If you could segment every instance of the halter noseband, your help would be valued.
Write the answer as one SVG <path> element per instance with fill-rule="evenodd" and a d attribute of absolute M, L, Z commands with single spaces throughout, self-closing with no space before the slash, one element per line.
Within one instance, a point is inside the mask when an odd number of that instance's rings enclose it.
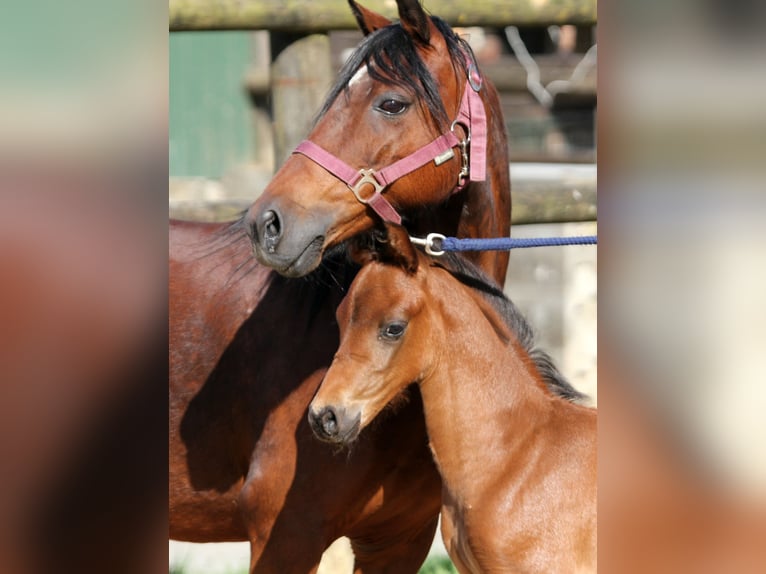
<path fill-rule="evenodd" d="M 371 168 L 355 169 L 331 153 L 309 140 L 302 141 L 293 152 L 303 154 L 346 184 L 359 202 L 369 206 L 385 221 L 401 224 L 401 217 L 382 194 L 388 186 L 398 179 L 433 161 L 437 167 L 455 156 L 453 148 L 460 145 L 462 164 L 456 187 L 452 190 L 453 194 L 463 189 L 469 181 L 484 181 L 486 177 L 486 146 L 487 130 L 486 113 L 479 94 L 483 81 L 474 62 L 469 61 L 468 75 L 457 116 L 447 132 L 405 157 L 377 171 Z M 460 141 L 453 130 L 459 124 L 466 132 L 466 138 Z M 364 195 L 361 190 L 366 183 L 372 186 L 372 192 Z"/>

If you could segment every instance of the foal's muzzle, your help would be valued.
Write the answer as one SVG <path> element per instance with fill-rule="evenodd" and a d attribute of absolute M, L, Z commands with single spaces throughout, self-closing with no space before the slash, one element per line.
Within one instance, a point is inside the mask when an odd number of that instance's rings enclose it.
<path fill-rule="evenodd" d="M 351 442 L 358 436 L 361 416 L 359 413 L 352 417 L 347 414 L 345 409 L 341 408 L 335 408 L 331 406 L 326 406 L 321 408 L 317 411 L 312 408 L 309 409 L 308 417 L 310 425 L 315 435 L 322 440 L 330 442 L 343 444 Z"/>

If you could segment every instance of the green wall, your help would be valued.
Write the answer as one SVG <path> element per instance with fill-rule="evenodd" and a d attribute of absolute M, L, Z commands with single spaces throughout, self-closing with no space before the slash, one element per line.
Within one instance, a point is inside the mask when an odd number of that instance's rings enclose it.
<path fill-rule="evenodd" d="M 201 176 L 218 179 L 232 166 L 249 160 L 253 149 L 251 120 L 249 99 L 244 84 L 244 78 L 249 64 L 251 52 L 250 34 L 246 32 L 226 32 L 211 32 L 171 33 L 169 42 L 170 56 L 169 167 L 171 176 Z"/>

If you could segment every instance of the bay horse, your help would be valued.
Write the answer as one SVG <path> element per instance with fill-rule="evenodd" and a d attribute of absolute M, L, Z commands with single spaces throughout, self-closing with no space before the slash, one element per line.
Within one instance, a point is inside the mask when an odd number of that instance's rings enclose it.
<path fill-rule="evenodd" d="M 250 540 L 252 572 L 315 572 L 323 551 L 339 536 L 349 536 L 355 556 L 355 572 L 416 572 L 428 552 L 437 524 L 441 486 L 428 446 L 419 394 L 410 391 L 379 424 L 362 435 L 353 453 L 342 453 L 315 440 L 306 418 L 306 410 L 338 346 L 335 310 L 357 269 L 346 261 L 344 242 L 376 225 L 375 198 L 362 205 L 348 187 L 309 157 L 316 149 L 309 145 L 289 158 L 243 219 L 226 225 L 171 221 L 169 278 L 170 350 L 169 509 L 171 538 L 199 542 Z M 508 233 L 510 225 L 510 191 L 506 138 L 496 90 L 478 75 L 470 49 L 441 19 L 427 16 L 415 0 L 399 0 L 400 22 L 395 24 L 353 2 L 349 3 L 366 37 L 344 68 L 309 138 L 315 146 L 354 165 L 366 165 L 367 182 L 386 166 L 413 155 L 423 143 L 433 158 L 394 181 L 385 191 L 387 202 L 414 234 L 427 230 L 473 237 Z M 488 253 L 475 256 L 475 261 L 502 284 L 508 254 Z M 363 201 L 384 193 L 370 193 L 363 183 L 355 188 Z M 259 261 L 252 259 L 253 241 Z M 470 100 L 461 113 L 461 101 Z"/>
<path fill-rule="evenodd" d="M 397 0 L 401 21 L 397 25 L 349 0 L 350 5 L 366 38 L 346 63 L 309 136 L 296 149 L 250 209 L 245 220 L 259 261 L 288 277 L 304 276 L 318 266 L 326 250 L 370 228 L 379 220 L 399 222 L 400 215 L 411 234 L 422 235 L 433 232 L 464 237 L 508 236 L 510 227 L 510 189 L 506 134 L 496 89 L 480 75 L 469 46 L 440 19 L 427 16 L 417 0 Z M 508 252 L 475 252 L 468 256 L 503 285 L 508 261 Z"/>
<path fill-rule="evenodd" d="M 318 437 L 335 444 L 351 444 L 389 402 L 414 380 L 420 388 L 430 446 L 443 481 L 441 514 L 443 543 L 461 573 L 498 572 L 553 573 L 596 572 L 596 410 L 570 401 L 578 394 L 558 373 L 547 355 L 534 347 L 530 329 L 513 304 L 477 270 L 456 258 L 451 266 L 433 262 L 413 249 L 406 232 L 390 234 L 385 248 L 394 253 L 360 252 L 366 261 L 337 312 L 341 336 L 340 347 L 309 409 L 310 424 Z"/>

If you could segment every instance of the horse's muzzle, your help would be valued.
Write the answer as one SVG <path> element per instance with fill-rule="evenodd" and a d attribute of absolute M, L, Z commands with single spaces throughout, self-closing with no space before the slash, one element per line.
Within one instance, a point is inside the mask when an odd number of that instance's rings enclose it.
<path fill-rule="evenodd" d="M 252 242 L 256 259 L 262 264 L 272 268 L 285 277 L 301 277 L 313 271 L 320 264 L 323 253 L 327 223 L 321 218 L 316 217 L 304 222 L 296 222 L 281 212 L 277 206 L 273 204 L 257 210 L 252 206 L 245 219 L 245 229 Z"/>

